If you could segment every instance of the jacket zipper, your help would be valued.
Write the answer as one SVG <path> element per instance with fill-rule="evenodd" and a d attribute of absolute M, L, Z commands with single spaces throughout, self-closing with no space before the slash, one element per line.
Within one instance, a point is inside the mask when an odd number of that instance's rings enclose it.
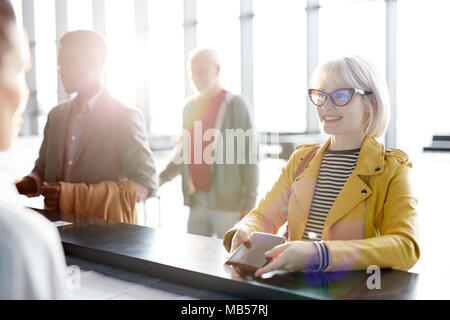
<path fill-rule="evenodd" d="M 364 211 L 363 218 L 364 234 L 364 239 L 366 239 L 367 221 L 367 197 L 365 200 Z M 370 189 L 370 177 L 369 175 L 367 184 Z"/>

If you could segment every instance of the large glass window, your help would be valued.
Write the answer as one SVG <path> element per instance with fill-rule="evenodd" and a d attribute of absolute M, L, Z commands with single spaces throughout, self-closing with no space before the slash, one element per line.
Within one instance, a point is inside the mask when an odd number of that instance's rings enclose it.
<path fill-rule="evenodd" d="M 105 77 L 107 86 L 116 98 L 126 104 L 132 106 L 136 106 L 136 88 L 137 70 L 141 67 L 137 58 L 135 30 L 135 13 L 134 2 L 115 0 L 107 0 L 105 4 L 106 41 L 108 45 L 108 53 Z"/>
<path fill-rule="evenodd" d="M 381 0 L 362 1 L 351 0 L 320 0 L 319 23 L 319 64 L 333 58 L 344 55 L 353 54 L 357 54 L 371 60 L 378 68 L 383 75 L 385 70 L 386 42 L 386 16 L 385 12 L 386 8 L 385 1 Z"/>
<path fill-rule="evenodd" d="M 199 22 L 197 26 L 197 45 L 200 47 L 209 47 L 217 50 L 221 61 L 221 80 L 222 86 L 226 89 L 237 93 L 241 93 L 240 62 L 240 23 L 239 19 L 240 11 L 240 1 L 204 0 L 197 0 L 197 19 Z"/>
<path fill-rule="evenodd" d="M 433 134 L 450 134 L 449 120 L 450 116 L 450 101 L 446 96 L 449 84 L 448 75 L 450 68 L 450 49 L 444 30 L 449 30 L 450 22 L 448 15 L 450 8 L 450 2 L 445 0 L 433 0 L 427 1 L 410 0 L 398 2 L 398 29 L 397 88 L 397 140 L 400 147 L 410 153 L 421 151 L 422 147 L 430 144 Z M 441 99 L 431 97 L 440 95 Z"/>
<path fill-rule="evenodd" d="M 92 29 L 93 25 L 92 4 L 92 0 L 67 0 L 67 26 L 69 31 L 84 29 L 84 30 L 88 30 Z"/>
<path fill-rule="evenodd" d="M 150 88 L 149 99 L 150 97 L 150 129 L 152 134 L 165 135 L 174 135 L 181 134 L 182 122 L 182 112 L 184 104 L 185 87 L 184 84 L 184 76 L 183 13 L 183 9 L 182 5 L 176 6 L 170 1 L 165 1 L 153 0 L 148 2 L 149 30 L 149 45 L 146 55 L 142 57 L 143 66 L 142 73 L 140 78 L 148 79 Z"/>
<path fill-rule="evenodd" d="M 306 65 L 306 1 L 290 0 L 277 1 L 276 5 L 271 0 L 259 0 L 253 2 L 255 15 L 254 20 L 254 111 L 257 129 L 261 131 L 290 132 L 303 132 L 306 128 L 306 88 L 307 84 Z"/>

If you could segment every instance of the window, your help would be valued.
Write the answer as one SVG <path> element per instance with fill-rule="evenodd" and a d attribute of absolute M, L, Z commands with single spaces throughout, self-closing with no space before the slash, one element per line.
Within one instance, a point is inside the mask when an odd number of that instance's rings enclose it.
<path fill-rule="evenodd" d="M 240 23 L 239 19 L 240 11 L 240 1 L 204 0 L 197 0 L 196 9 L 197 7 L 197 19 L 199 22 L 197 26 L 197 43 L 198 47 L 208 47 L 218 51 L 221 62 L 221 84 L 227 90 L 237 93 L 241 93 L 240 62 Z"/>
<path fill-rule="evenodd" d="M 92 29 L 93 25 L 92 4 L 92 0 L 67 0 L 67 26 L 69 31 L 80 30 L 80 29 L 87 30 Z"/>
<path fill-rule="evenodd" d="M 55 37 L 55 8 L 54 1 L 34 1 L 35 11 L 40 13 L 35 15 L 35 28 L 36 46 L 35 48 L 36 58 L 33 62 L 36 67 L 36 79 L 37 99 L 39 107 L 44 113 L 48 113 L 57 103 L 57 57 Z"/>
<path fill-rule="evenodd" d="M 148 79 L 150 88 L 149 96 L 150 102 L 150 129 L 152 134 L 165 135 L 174 135 L 177 133 L 181 134 L 182 124 L 182 112 L 184 104 L 185 87 L 184 82 L 184 51 L 183 38 L 184 34 L 183 27 L 183 6 L 175 6 L 169 1 L 152 0 L 148 2 L 149 28 L 149 45 L 146 56 L 143 59 L 144 65 L 142 77 Z"/>
<path fill-rule="evenodd" d="M 448 122 L 450 115 L 450 101 L 447 95 L 449 83 L 448 78 L 448 72 L 450 68 L 450 47 L 443 31 L 450 29 L 450 22 L 447 15 L 450 10 L 450 2 L 443 0 L 434 0 L 426 1 L 410 0 L 408 1 L 399 1 L 397 9 L 398 15 L 398 23 L 397 94 L 397 121 L 398 145 L 408 153 L 420 152 L 422 147 L 430 144 L 433 134 L 450 134 L 450 126 Z M 433 98 L 435 96 L 441 99 Z"/>
<path fill-rule="evenodd" d="M 306 1 L 286 0 L 277 1 L 276 5 L 270 0 L 253 1 L 255 14 L 254 21 L 254 107 L 255 122 L 258 130 L 263 131 L 288 132 L 303 132 L 306 128 L 306 92 L 307 88 L 306 57 Z"/>
<path fill-rule="evenodd" d="M 136 88 L 137 70 L 141 67 L 137 59 L 136 41 L 135 32 L 134 5 L 131 5 L 129 1 L 111 0 L 107 0 L 105 4 L 106 41 L 108 46 L 108 54 L 105 73 L 106 84 L 117 99 L 131 106 L 136 106 Z"/>
<path fill-rule="evenodd" d="M 384 75 L 385 68 L 386 44 L 386 16 L 385 14 L 386 6 L 383 0 L 362 1 L 334 0 L 320 0 L 321 7 L 319 13 L 319 64 L 336 57 L 351 54 L 357 54 L 372 61 L 377 67 L 380 73 Z"/>

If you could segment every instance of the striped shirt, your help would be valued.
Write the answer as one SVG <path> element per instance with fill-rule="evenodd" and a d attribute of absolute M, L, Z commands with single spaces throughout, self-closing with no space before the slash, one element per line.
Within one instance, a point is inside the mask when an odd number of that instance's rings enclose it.
<path fill-rule="evenodd" d="M 303 240 L 321 240 L 324 224 L 330 210 L 346 181 L 354 169 L 359 155 L 360 149 L 336 151 L 326 149 L 324 152 L 314 192 L 308 219 L 303 236 Z M 319 264 L 312 267 L 312 271 L 323 271 L 329 266 L 329 254 L 326 245 L 321 241 L 314 241 L 319 254 Z"/>
<path fill-rule="evenodd" d="M 303 240 L 317 240 L 321 239 L 323 229 L 328 213 L 348 178 L 354 169 L 358 158 L 360 149 L 337 151 L 326 149 L 324 152 L 312 201 L 308 219 L 303 236 Z"/>

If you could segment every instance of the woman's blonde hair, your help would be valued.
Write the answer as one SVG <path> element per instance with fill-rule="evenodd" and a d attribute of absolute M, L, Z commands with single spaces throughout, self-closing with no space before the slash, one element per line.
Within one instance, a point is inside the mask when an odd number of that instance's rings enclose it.
<path fill-rule="evenodd" d="M 372 92 L 376 100 L 376 106 L 372 105 L 371 95 L 362 96 L 363 102 L 369 107 L 369 116 L 364 126 L 364 135 L 373 136 L 377 138 L 382 136 L 388 127 L 390 115 L 390 105 L 388 92 L 386 83 L 377 70 L 373 63 L 357 55 L 346 56 L 329 61 L 318 67 L 314 72 L 311 81 L 312 84 L 328 84 L 333 86 L 363 89 L 363 90 Z"/>

